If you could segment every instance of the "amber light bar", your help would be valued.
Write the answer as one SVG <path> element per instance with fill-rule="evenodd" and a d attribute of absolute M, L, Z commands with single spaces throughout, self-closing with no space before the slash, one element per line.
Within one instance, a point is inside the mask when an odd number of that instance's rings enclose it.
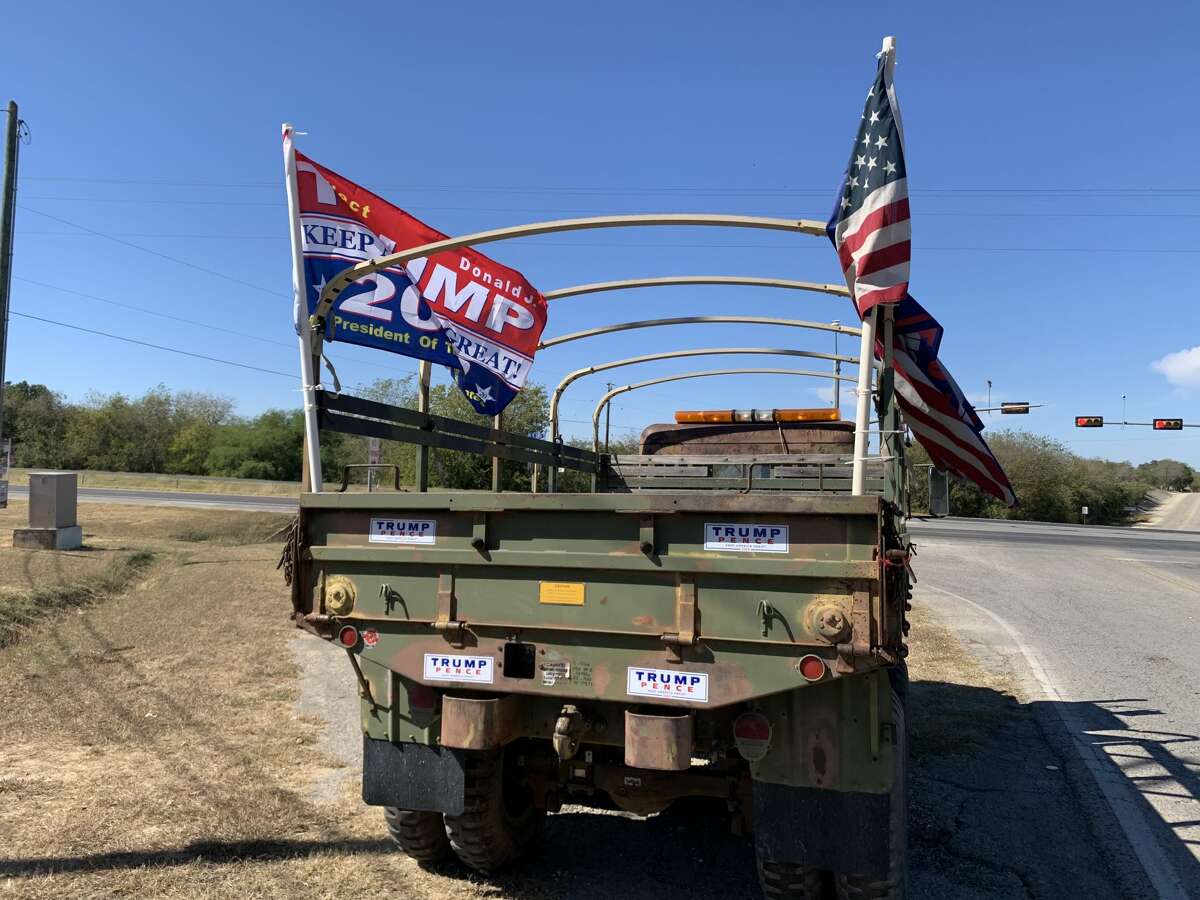
<path fill-rule="evenodd" d="M 806 422 L 840 422 L 840 411 L 830 407 L 813 409 L 769 409 L 747 410 L 683 411 L 675 412 L 675 421 L 679 424 L 769 423 Z"/>

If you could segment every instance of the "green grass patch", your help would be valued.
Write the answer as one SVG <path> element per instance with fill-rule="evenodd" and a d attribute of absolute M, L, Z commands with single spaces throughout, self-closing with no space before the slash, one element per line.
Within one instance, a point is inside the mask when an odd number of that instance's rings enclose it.
<path fill-rule="evenodd" d="M 179 541 L 198 543 L 207 542 L 229 546 L 241 546 L 282 541 L 284 533 L 292 520 L 292 516 L 267 513 L 260 514 L 233 512 L 226 516 L 215 517 L 190 524 L 186 527 L 170 534 L 170 538 Z"/>
<path fill-rule="evenodd" d="M 63 584 L 26 591 L 0 590 L 0 648 L 13 644 L 39 619 L 67 609 L 82 607 L 120 595 L 129 589 L 153 562 L 154 554 L 148 551 L 139 551 L 112 559 L 100 573 L 74 579 Z"/>

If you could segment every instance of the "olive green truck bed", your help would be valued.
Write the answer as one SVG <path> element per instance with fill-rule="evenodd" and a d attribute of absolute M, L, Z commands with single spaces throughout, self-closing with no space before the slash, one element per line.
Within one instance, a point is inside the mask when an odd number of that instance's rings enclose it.
<path fill-rule="evenodd" d="M 481 803 L 474 760 L 520 747 L 521 753 L 503 764 L 533 812 L 554 811 L 565 801 L 650 813 L 685 795 L 724 799 L 735 826 L 755 831 L 760 860 L 865 874 L 887 872 L 888 834 L 898 814 L 899 738 L 907 551 L 904 536 L 889 532 L 896 518 L 879 496 L 722 492 L 653 494 L 333 493 L 303 494 L 293 554 L 293 601 L 296 623 L 346 648 L 362 689 L 365 801 L 392 809 L 444 814 L 447 823 Z"/>

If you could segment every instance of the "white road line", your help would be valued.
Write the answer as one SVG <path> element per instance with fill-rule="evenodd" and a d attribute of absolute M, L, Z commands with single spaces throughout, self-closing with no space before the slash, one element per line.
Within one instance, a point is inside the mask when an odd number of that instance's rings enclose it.
<path fill-rule="evenodd" d="M 1113 561 L 1141 562 L 1173 565 L 1192 566 L 1190 567 L 1200 566 L 1200 563 L 1194 557 L 1182 558 L 1164 558 L 1160 557 L 1150 558 L 1126 557 L 1107 557 Z"/>
<path fill-rule="evenodd" d="M 1046 699 L 1053 701 L 1053 707 L 1066 729 L 1079 756 L 1095 780 L 1098 788 L 1122 829 L 1160 900 L 1190 900 L 1180 877 L 1156 840 L 1146 819 L 1143 807 L 1131 794 L 1133 790 L 1124 776 L 1106 756 L 1098 756 L 1094 747 L 1076 736 L 1087 733 L 1087 727 L 1069 708 L 1069 704 L 1050 678 L 1036 653 L 1026 644 L 1019 633 L 1011 624 L 987 607 L 947 590 L 926 583 L 919 586 L 940 593 L 967 605 L 989 617 L 1007 633 L 1023 656 Z"/>

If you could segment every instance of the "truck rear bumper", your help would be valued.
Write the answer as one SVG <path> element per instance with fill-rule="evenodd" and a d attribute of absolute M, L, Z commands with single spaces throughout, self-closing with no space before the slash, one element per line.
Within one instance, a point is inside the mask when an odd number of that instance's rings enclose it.
<path fill-rule="evenodd" d="M 363 757 L 363 799 L 367 805 L 390 806 L 408 810 L 429 811 L 453 815 L 462 815 L 465 801 L 464 751 L 415 743 L 396 743 L 386 740 L 374 739 L 364 734 Z"/>

